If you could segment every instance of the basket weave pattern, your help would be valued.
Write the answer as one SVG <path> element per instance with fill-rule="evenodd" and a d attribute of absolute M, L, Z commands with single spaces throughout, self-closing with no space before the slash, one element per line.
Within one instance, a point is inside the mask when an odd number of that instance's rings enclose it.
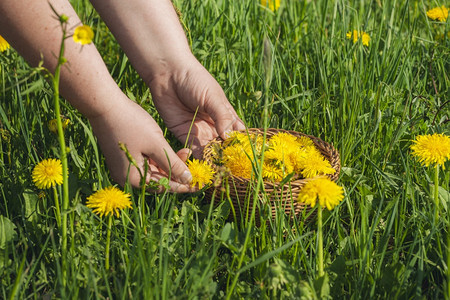
<path fill-rule="evenodd" d="M 269 198 L 271 214 L 274 219 L 276 210 L 282 209 L 288 216 L 293 214 L 296 216 L 302 215 L 305 209 L 309 209 L 307 205 L 300 203 L 296 200 L 302 188 L 308 179 L 294 177 L 292 180 L 282 185 L 278 182 L 264 181 L 264 191 L 267 197 L 263 197 L 263 192 L 259 192 L 259 201 L 268 201 L 263 199 Z M 252 182 L 250 179 L 241 177 L 228 173 L 227 179 L 229 186 L 229 192 L 237 217 L 239 217 L 246 212 L 250 213 L 252 207 L 250 202 L 250 211 L 244 206 L 244 202 L 249 203 L 246 200 L 256 186 L 256 182 Z M 288 133 L 297 137 L 305 136 L 311 139 L 314 143 L 316 147 L 321 153 L 330 163 L 332 168 L 336 170 L 335 174 L 327 175 L 331 180 L 336 181 L 339 176 L 340 170 L 340 159 L 338 151 L 330 144 L 316 137 L 293 131 L 270 128 L 266 131 L 266 139 L 280 132 Z M 219 137 L 206 144 L 203 153 L 203 159 L 211 165 L 219 175 L 222 172 L 219 165 L 215 164 L 214 159 L 214 148 L 221 147 L 223 140 Z M 222 187 L 217 183 L 206 190 L 206 196 L 210 199 L 214 196 L 214 200 L 216 204 L 220 203 Z M 257 128 L 251 128 L 247 130 L 249 134 L 264 135 L 264 130 Z M 222 186 L 224 181 L 222 178 Z M 258 211 L 254 212 L 258 215 Z"/>

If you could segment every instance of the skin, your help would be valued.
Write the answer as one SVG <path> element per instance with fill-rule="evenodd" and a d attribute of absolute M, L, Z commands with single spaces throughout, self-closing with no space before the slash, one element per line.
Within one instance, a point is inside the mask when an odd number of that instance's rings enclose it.
<path fill-rule="evenodd" d="M 168 176 L 171 192 L 190 192 L 196 190 L 189 185 L 192 178 L 185 163 L 191 152 L 198 158 L 206 143 L 217 136 L 225 137 L 228 131 L 246 129 L 217 82 L 192 54 L 172 3 L 167 0 L 92 0 L 93 5 L 114 35 L 134 67 L 150 89 L 155 106 L 170 131 L 183 143 L 189 138 L 191 149 L 182 149 L 176 153 L 166 141 L 160 128 L 148 113 L 124 94 L 112 78 L 94 44 L 84 45 L 77 44 L 70 38 L 65 41 L 65 56 L 67 63 L 62 67 L 60 94 L 88 119 L 98 140 L 113 179 L 122 185 L 126 182 L 129 164 L 128 160 L 117 144 L 123 142 L 143 172 L 145 162 L 150 166 L 147 180 L 157 180 Z M 73 29 L 82 24 L 69 2 L 65 0 L 22 0 L 0 0 L 0 34 L 34 67 L 43 59 L 44 67 L 53 72 L 56 66 L 62 34 L 59 22 L 50 7 L 49 2 L 59 15 L 64 14 L 69 17 L 68 28 Z M 131 167 L 128 179 L 133 186 L 139 186 L 140 176 L 137 169 Z M 196 119 L 189 135 L 189 130 L 197 110 Z"/>

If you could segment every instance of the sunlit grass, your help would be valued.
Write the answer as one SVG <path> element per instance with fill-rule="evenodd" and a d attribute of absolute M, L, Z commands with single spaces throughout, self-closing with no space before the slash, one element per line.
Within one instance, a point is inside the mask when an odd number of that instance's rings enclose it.
<path fill-rule="evenodd" d="M 174 1 L 179 9 L 195 55 L 222 85 L 229 99 L 248 127 L 272 127 L 298 131 L 319 137 L 335 146 L 340 152 L 342 169 L 338 183 L 344 187 L 345 198 L 333 211 L 323 210 L 324 277 L 318 278 L 316 226 L 313 215 L 311 221 L 291 220 L 279 211 L 273 220 L 266 213 L 236 222 L 229 218 L 230 204 L 225 192 L 221 205 L 216 206 L 201 193 L 183 195 L 144 193 L 125 186 L 124 191 L 131 194 L 132 210 L 122 212 L 118 218 L 101 219 L 85 206 L 87 198 L 95 191 L 112 184 L 87 119 L 63 101 L 60 113 L 71 122 L 64 131 L 68 153 L 70 202 L 68 216 L 67 274 L 63 281 L 61 258 L 61 239 L 55 214 L 52 190 L 39 190 L 34 186 L 31 175 L 34 166 L 44 159 L 59 157 L 58 137 L 48 129 L 48 122 L 54 118 L 53 87 L 37 70 L 30 68 L 12 48 L 0 54 L 0 298 L 115 298 L 125 299 L 194 298 L 298 298 L 301 294 L 308 298 L 330 296 L 334 298 L 444 298 L 448 293 L 448 250 L 450 164 L 440 172 L 436 189 L 434 168 L 422 166 L 411 154 L 410 147 L 416 135 L 439 133 L 449 135 L 449 25 L 428 19 L 425 11 L 446 3 L 415 1 L 284 1 L 276 12 L 262 8 L 259 1 Z M 94 41 L 118 84 L 129 97 L 142 105 L 165 128 L 151 101 L 151 95 L 90 5 L 84 1 L 73 1 L 84 23 L 95 29 Z M 351 30 L 363 31 L 370 35 L 369 46 L 347 39 L 346 34 Z M 105 245 L 110 227 L 109 270 L 105 267 Z M 437 190 L 440 216 L 436 221 L 433 200 Z M 183 146 L 167 131 L 167 138 L 177 150 Z"/>

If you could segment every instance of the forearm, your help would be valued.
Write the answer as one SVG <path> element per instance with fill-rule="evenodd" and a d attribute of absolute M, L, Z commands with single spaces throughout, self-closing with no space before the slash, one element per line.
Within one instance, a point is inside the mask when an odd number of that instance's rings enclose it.
<path fill-rule="evenodd" d="M 188 63 L 194 58 L 191 52 L 185 34 L 170 0 L 131 0 L 127 1 L 119 0 L 90 0 L 114 35 L 125 52 L 136 70 L 148 84 L 154 76 L 162 75 L 168 70 L 174 69 Z"/>
<path fill-rule="evenodd" d="M 43 0 L 21 1 L 8 0 L 0 2 L 0 34 L 33 66 L 37 66 L 42 59 L 46 68 L 53 72 L 57 64 L 57 58 L 61 44 L 62 36 L 62 30 L 59 22 L 47 1 Z M 65 51 L 64 56 L 67 60 L 61 71 L 61 94 L 75 107 L 87 117 L 92 117 L 103 113 L 118 100 L 114 96 L 120 91 L 108 71 L 100 55 L 93 44 L 81 46 L 70 38 L 65 40 Z M 58 14 L 66 14 L 69 18 L 68 28 L 72 30 L 81 23 L 73 9 L 67 1 L 50 1 Z"/>

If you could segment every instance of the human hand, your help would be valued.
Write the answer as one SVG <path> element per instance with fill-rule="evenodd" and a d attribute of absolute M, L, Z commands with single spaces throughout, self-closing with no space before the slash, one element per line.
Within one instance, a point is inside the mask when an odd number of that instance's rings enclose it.
<path fill-rule="evenodd" d="M 106 160 L 107 165 L 114 180 L 123 186 L 127 178 L 132 186 L 139 187 L 141 182 L 141 177 L 139 171 L 144 174 L 144 164 L 148 162 L 147 184 L 152 180 L 157 182 L 164 177 L 169 178 L 170 191 L 180 193 L 196 191 L 190 185 L 191 176 L 185 163 L 190 154 L 188 149 L 183 149 L 175 153 L 166 141 L 160 128 L 150 115 L 144 109 L 124 96 L 103 114 L 89 118 L 89 120 Z M 130 163 L 124 151 L 119 148 L 119 142 L 125 144 L 129 152 L 137 164 L 139 170 Z"/>
<path fill-rule="evenodd" d="M 211 140 L 219 136 L 225 139 L 228 132 L 236 130 L 242 130 L 246 128 L 227 99 L 221 87 L 205 68 L 193 57 L 182 64 L 176 65 L 173 70 L 166 70 L 158 75 L 153 76 L 148 83 L 151 90 L 154 103 L 157 109 L 169 130 L 183 143 L 189 139 L 187 144 L 192 150 L 195 157 L 200 158 L 204 146 Z"/>

